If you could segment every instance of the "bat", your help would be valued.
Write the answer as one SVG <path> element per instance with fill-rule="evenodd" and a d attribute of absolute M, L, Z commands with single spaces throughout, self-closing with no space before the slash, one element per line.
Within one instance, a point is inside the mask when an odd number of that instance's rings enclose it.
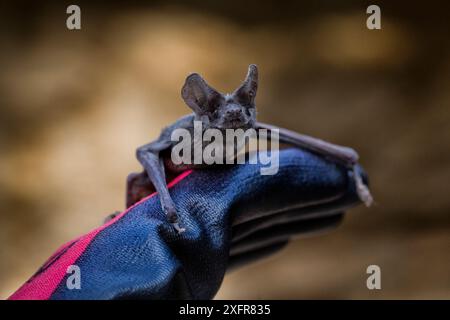
<path fill-rule="evenodd" d="M 358 197 L 369 207 L 373 200 L 369 190 L 356 168 L 360 156 L 351 148 L 337 145 L 315 138 L 272 125 L 256 121 L 256 110 L 255 99 L 258 86 L 258 70 L 256 65 L 252 64 L 248 69 L 247 76 L 241 85 L 231 94 L 223 94 L 212 88 L 197 72 L 188 75 L 182 88 L 181 95 L 185 103 L 192 109 L 192 113 L 181 118 L 171 125 L 163 129 L 159 137 L 154 141 L 137 148 L 136 153 L 137 158 L 144 168 L 143 172 L 130 174 L 127 179 L 127 208 L 145 196 L 149 194 L 153 188 L 159 193 L 162 209 L 168 220 L 179 234 L 185 231 L 178 219 L 176 207 L 170 195 L 167 184 L 168 178 L 186 170 L 211 166 L 211 164 L 199 163 L 192 160 L 176 164 L 172 161 L 171 152 L 177 142 L 172 139 L 173 133 L 177 130 L 182 129 L 189 133 L 194 134 L 195 122 L 201 122 L 203 130 L 214 129 L 224 132 L 228 129 L 255 129 L 258 133 L 258 129 L 265 129 L 271 132 L 277 131 L 279 141 L 299 148 L 308 150 L 353 171 Z M 235 151 L 242 149 L 245 145 L 235 146 Z M 192 150 L 196 142 L 192 141 Z"/>

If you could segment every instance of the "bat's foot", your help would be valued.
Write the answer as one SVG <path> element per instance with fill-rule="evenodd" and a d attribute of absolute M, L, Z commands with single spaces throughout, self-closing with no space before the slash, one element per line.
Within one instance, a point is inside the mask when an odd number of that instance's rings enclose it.
<path fill-rule="evenodd" d="M 149 195 L 155 191 L 155 189 L 146 172 L 145 171 L 140 173 L 133 173 L 129 174 L 127 178 L 126 189 L 126 208 L 130 207 L 145 197 Z"/>
<path fill-rule="evenodd" d="M 373 198 L 368 187 L 364 182 L 359 172 L 355 166 L 353 169 L 353 174 L 355 181 L 357 194 L 360 199 L 367 207 L 371 206 L 373 202 Z"/>
<path fill-rule="evenodd" d="M 177 232 L 179 234 L 180 234 L 186 231 L 186 229 L 181 227 L 180 226 L 178 222 L 174 222 L 176 223 L 172 223 L 172 225 Z"/>
<path fill-rule="evenodd" d="M 112 220 L 122 212 L 119 211 L 115 211 L 115 212 L 109 215 L 104 219 L 103 224 L 107 223 Z"/>
<path fill-rule="evenodd" d="M 178 216 L 175 209 L 171 207 L 164 207 L 164 210 L 169 221 L 177 232 L 179 234 L 180 234 L 186 231 L 186 229 L 181 227 L 178 220 Z"/>

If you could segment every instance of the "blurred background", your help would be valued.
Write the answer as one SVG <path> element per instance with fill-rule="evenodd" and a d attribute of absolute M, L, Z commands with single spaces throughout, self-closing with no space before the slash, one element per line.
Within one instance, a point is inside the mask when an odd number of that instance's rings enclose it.
<path fill-rule="evenodd" d="M 448 186 L 450 179 L 450 18 L 444 2 L 330 1 L 163 1 L 53 1 L 2 1 L 0 10 L 0 298 L 6 298 L 34 273 L 59 245 L 100 225 L 107 214 L 124 208 L 125 179 L 128 173 L 141 169 L 134 155 L 135 148 L 155 138 L 163 127 L 189 111 L 180 98 L 180 89 L 188 72 L 199 71 L 211 85 L 224 92 L 233 90 L 245 76 L 248 64 L 257 63 L 260 69 L 260 86 L 257 99 L 260 120 L 355 148 L 361 154 L 361 162 L 369 173 L 376 205 L 368 209 L 361 206 L 349 211 L 342 225 L 328 234 L 295 241 L 274 257 L 227 275 L 217 298 L 377 298 L 450 298 L 450 198 Z M 382 274 L 382 290 L 369 291 L 366 287 L 366 267 L 371 264 L 380 265 Z M 66 7 L 74 3 L 81 7 L 82 31 L 69 31 L 66 27 Z M 368 30 L 366 8 L 370 3 L 381 6 L 382 30 Z"/>

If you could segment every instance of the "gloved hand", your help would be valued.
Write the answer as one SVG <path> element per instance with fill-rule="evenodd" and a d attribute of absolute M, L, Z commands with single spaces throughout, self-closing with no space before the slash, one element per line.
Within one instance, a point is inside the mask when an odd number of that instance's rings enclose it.
<path fill-rule="evenodd" d="M 272 175 L 260 175 L 260 165 L 251 164 L 217 167 L 210 169 L 185 172 L 169 184 L 171 195 L 176 204 L 181 223 L 187 231 L 178 235 L 163 215 L 157 194 L 150 195 L 99 228 L 68 243 L 59 249 L 33 277 L 12 295 L 9 299 L 170 299 L 177 298 L 208 299 L 213 298 L 220 286 L 226 271 L 256 260 L 278 251 L 294 236 L 320 232 L 336 226 L 343 218 L 343 211 L 359 202 L 351 172 L 314 154 L 297 149 L 280 150 L 278 174 Z M 78 266 L 81 289 L 69 289 L 65 283 L 72 274 L 67 272 L 67 268 L 72 265 Z"/>

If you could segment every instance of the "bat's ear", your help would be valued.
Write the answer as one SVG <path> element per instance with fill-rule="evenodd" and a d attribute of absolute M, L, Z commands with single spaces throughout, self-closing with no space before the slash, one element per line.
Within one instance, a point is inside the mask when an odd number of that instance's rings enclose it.
<path fill-rule="evenodd" d="M 209 113 L 214 111 L 216 107 L 223 98 L 221 94 L 207 84 L 205 80 L 197 73 L 192 73 L 187 77 L 184 85 L 181 91 L 181 95 L 185 102 L 195 113 L 200 115 Z"/>
<path fill-rule="evenodd" d="M 233 94 L 236 99 L 243 105 L 253 105 L 257 90 L 258 84 L 258 70 L 256 64 L 251 64 L 248 69 L 248 72 L 246 78 L 242 84 Z"/>

